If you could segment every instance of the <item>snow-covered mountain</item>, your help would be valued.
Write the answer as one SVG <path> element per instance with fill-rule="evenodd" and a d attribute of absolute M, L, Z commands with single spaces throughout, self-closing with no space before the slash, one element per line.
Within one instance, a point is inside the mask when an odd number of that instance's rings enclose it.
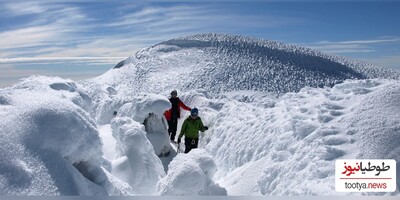
<path fill-rule="evenodd" d="M 280 43 L 242 36 L 236 36 L 220 34 L 199 34 L 162 42 L 146 49 L 141 50 L 132 56 L 116 65 L 114 69 L 100 77 L 100 80 L 118 88 L 117 90 L 162 92 L 169 88 L 176 88 L 183 91 L 200 88 L 213 93 L 242 90 L 251 90 L 273 92 L 277 93 L 296 92 L 306 86 L 315 87 L 332 86 L 347 79 L 386 78 L 400 79 L 399 72 L 332 55 L 328 55 L 309 49 Z M 128 83 L 120 80 L 131 80 L 134 84 Z M 111 73 L 111 77 L 107 76 Z"/>
<path fill-rule="evenodd" d="M 0 90 L 0 154 L 0 195 L 348 195 L 352 193 L 335 193 L 335 160 L 339 158 L 350 159 L 394 159 L 400 164 L 400 100 L 400 73 L 304 48 L 252 38 L 219 34 L 200 34 L 162 42 L 138 52 L 99 77 L 79 82 L 54 77 L 32 76 L 11 87 Z M 200 136 L 199 149 L 192 150 L 189 154 L 177 153 L 175 147 L 170 145 L 162 113 L 169 108 L 168 93 L 177 88 L 180 99 L 191 107 L 197 107 L 203 122 L 211 128 Z M 178 128 L 189 113 L 183 112 Z M 396 173 L 398 189 L 400 184 L 400 173 Z M 399 195 L 398 190 L 390 195 Z"/>

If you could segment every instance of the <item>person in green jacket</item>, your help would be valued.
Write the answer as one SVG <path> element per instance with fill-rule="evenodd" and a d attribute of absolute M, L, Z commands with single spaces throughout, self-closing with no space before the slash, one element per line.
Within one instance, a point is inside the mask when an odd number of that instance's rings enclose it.
<path fill-rule="evenodd" d="M 203 123 L 201 119 L 198 115 L 198 110 L 197 108 L 193 108 L 192 110 L 191 108 L 191 115 L 186 119 L 185 120 L 182 126 L 181 131 L 178 138 L 178 144 L 181 143 L 181 139 L 184 135 L 185 137 L 185 153 L 188 153 L 190 150 L 198 147 L 199 133 L 199 131 L 205 132 L 203 131 L 208 130 L 208 127 L 203 125 Z"/>

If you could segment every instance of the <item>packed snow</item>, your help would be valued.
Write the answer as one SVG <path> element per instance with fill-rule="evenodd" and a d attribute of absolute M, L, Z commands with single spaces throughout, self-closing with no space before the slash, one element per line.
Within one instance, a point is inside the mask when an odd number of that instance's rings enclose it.
<path fill-rule="evenodd" d="M 142 124 L 133 120 L 132 118 L 124 117 L 118 117 L 112 121 L 113 135 L 117 139 L 116 148 L 116 158 L 112 163 L 112 174 L 119 178 L 130 185 L 134 194 L 154 194 L 156 190 L 155 187 L 157 183 L 165 174 L 161 161 L 157 156 L 150 142 L 146 137 L 146 133 Z"/>
<path fill-rule="evenodd" d="M 225 187 L 230 195 L 339 195 L 335 193 L 334 176 L 334 161 L 339 158 L 346 159 L 358 158 L 371 159 L 399 159 L 399 111 L 400 86 L 398 81 L 369 79 L 358 81 L 347 81 L 332 88 L 305 88 L 297 93 L 289 93 L 275 100 L 274 105 L 270 107 L 271 101 L 270 97 L 255 98 L 249 103 L 227 100 L 221 110 L 213 114 L 209 110 L 204 118 L 216 122 L 211 125 L 211 133 L 204 136 L 202 147 L 212 154 L 218 166 L 218 183 Z M 242 178 L 249 177 L 252 181 Z M 259 105 L 268 105 L 263 108 Z"/>
<path fill-rule="evenodd" d="M 157 187 L 159 194 L 164 195 L 228 195 L 225 189 L 216 184 L 213 180 L 214 175 L 217 170 L 217 167 L 211 156 L 204 150 L 195 149 L 188 154 L 178 154 L 175 158 L 170 164 L 168 175 L 159 181 Z"/>
<path fill-rule="evenodd" d="M 109 194 L 116 195 L 124 194 L 124 187 L 117 188 L 108 177 L 106 169 L 110 166 L 109 162 L 102 158 L 102 145 L 95 122 L 83 108 L 87 106 L 88 96 L 74 82 L 60 78 L 32 77 L 26 79 L 10 88 L 2 89 L 0 94 L 1 98 L 0 115 L 2 119 L 0 123 L 1 137 L 0 191 L 1 195 L 105 195 Z"/>
<path fill-rule="evenodd" d="M 400 164 L 400 100 L 400 83 L 398 73 L 296 47 L 239 36 L 205 34 L 170 40 L 140 51 L 100 77 L 80 82 L 55 77 L 31 76 L 8 88 L 0 89 L 0 169 L 0 195 L 240 195 L 359 195 L 360 193 L 335 193 L 335 159 L 394 159 Z M 176 152 L 176 147 L 170 144 L 163 112 L 171 107 L 167 95 L 176 88 L 180 99 L 190 107 L 197 107 L 204 124 L 210 129 L 200 134 L 199 147 L 186 154 Z M 183 110 L 178 128 L 189 113 Z M 400 185 L 400 173 L 397 173 L 397 185 Z M 400 195 L 397 191 L 386 195 Z"/>

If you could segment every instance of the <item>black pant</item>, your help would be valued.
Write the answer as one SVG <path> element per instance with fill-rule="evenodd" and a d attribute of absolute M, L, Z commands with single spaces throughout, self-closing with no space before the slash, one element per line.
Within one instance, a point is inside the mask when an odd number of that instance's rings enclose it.
<path fill-rule="evenodd" d="M 172 119 L 174 120 L 169 120 L 168 123 L 168 132 L 170 136 L 170 140 L 174 140 L 176 135 L 177 130 L 177 126 L 178 120 L 176 119 Z"/>
<path fill-rule="evenodd" d="M 185 136 L 185 152 L 183 153 L 187 153 L 191 150 L 198 147 L 198 138 L 186 138 Z"/>

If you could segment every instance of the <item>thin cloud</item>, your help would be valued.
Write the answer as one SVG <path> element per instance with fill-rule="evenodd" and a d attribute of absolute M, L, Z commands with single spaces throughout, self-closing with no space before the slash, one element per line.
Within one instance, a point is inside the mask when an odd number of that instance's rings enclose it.
<path fill-rule="evenodd" d="M 370 52 L 378 52 L 379 48 L 385 47 L 388 45 L 393 45 L 400 42 L 400 38 L 396 37 L 382 37 L 378 39 L 362 40 L 336 41 L 338 42 L 325 41 L 317 42 L 313 44 L 305 45 L 304 46 L 327 53 L 338 54 L 352 54 L 357 53 L 358 56 L 352 56 L 358 59 L 380 66 L 393 68 L 400 69 L 400 55 L 389 55 L 381 56 L 377 55 L 371 56 Z"/>
<path fill-rule="evenodd" d="M 60 4 L 32 3 L 22 2 L 24 3 L 10 4 L 6 6 L 8 13 L 12 13 L 14 15 L 34 14 L 35 18 L 27 17 L 25 21 L 17 26 L 8 30 L 4 30 L 0 32 L 0 52 L 8 52 L 6 53 L 1 53 L 0 57 L 18 57 L 22 55 L 29 55 L 33 56 L 39 53 L 35 51 L 43 51 L 43 48 L 51 48 L 60 47 L 67 48 L 74 45 L 75 42 L 81 41 L 79 38 L 80 36 L 78 32 L 83 32 L 89 29 L 83 24 L 88 19 L 78 7 Z M 25 7 L 33 6 L 30 8 L 25 8 Z M 44 14 L 40 12 L 45 11 Z"/>
<path fill-rule="evenodd" d="M 147 41 L 142 42 L 146 44 L 140 44 L 140 38 L 130 38 L 126 37 L 109 37 L 106 39 L 96 39 L 92 41 L 76 45 L 72 47 L 61 49 L 57 51 L 46 51 L 49 52 L 39 55 L 42 57 L 67 57 L 65 56 L 74 57 L 120 57 L 125 56 L 125 58 L 131 55 L 140 49 L 148 46 Z"/>
<path fill-rule="evenodd" d="M 74 61 L 72 62 L 86 63 L 84 62 L 93 63 L 101 63 L 114 64 L 124 59 L 126 59 L 126 57 L 44 57 L 34 58 L 30 57 L 32 58 L 0 58 L 0 64 L 5 64 L 5 63 L 9 64 L 16 63 L 32 63 L 53 64 L 58 62 L 60 63 L 68 61 L 69 62 Z"/>
<path fill-rule="evenodd" d="M 35 3 L 33 10 L 23 11 L 16 9 L 21 6 L 29 6 L 32 4 L 17 4 L 9 7 L 9 11 L 15 14 L 22 14 L 37 13 L 44 10 L 49 12 L 39 14 L 35 19 L 15 29 L 0 32 L 0 58 L 15 57 L 36 57 L 40 56 L 45 57 L 51 57 L 70 56 L 68 57 L 85 56 L 109 57 L 112 56 L 129 56 L 137 50 L 150 45 L 157 41 L 161 41 L 169 36 L 155 36 L 153 33 L 141 34 L 142 32 L 110 30 L 104 32 L 105 28 L 104 24 L 100 22 L 94 23 L 95 20 L 91 19 L 83 14 L 83 11 L 75 6 L 67 6 Z M 150 14 L 155 12 L 147 10 L 139 13 L 139 16 Z M 50 21 L 46 19 L 55 19 Z M 156 11 L 161 13 L 161 10 Z"/>
<path fill-rule="evenodd" d="M 326 53 L 336 53 L 340 54 L 353 53 L 368 53 L 375 52 L 377 48 L 377 45 L 384 45 L 396 43 L 400 42 L 400 38 L 397 38 L 393 37 L 391 38 L 377 39 L 365 40 L 361 40 L 339 41 L 334 42 L 330 41 L 322 41 L 312 44 L 307 44 L 303 46 L 307 46 L 306 47 L 325 52 Z"/>
<path fill-rule="evenodd" d="M 155 15 L 158 15 L 163 12 L 162 9 L 158 8 L 145 8 L 143 9 L 133 13 L 127 14 L 121 17 L 114 22 L 113 22 L 107 25 L 113 27 L 124 26 L 133 26 L 135 25 L 153 21 L 160 19 Z"/>
<path fill-rule="evenodd" d="M 55 36 L 59 36 L 56 31 L 58 27 L 48 26 L 37 26 L 35 27 L 28 27 L 10 31 L 2 32 L 0 34 L 0 38 L 2 38 L 0 41 L 0 48 L 2 49 L 25 48 L 38 46 L 45 45 L 55 40 Z"/>
<path fill-rule="evenodd" d="M 17 2 L 13 3 L 5 4 L 5 7 L 10 13 L 11 14 L 16 16 L 21 15 L 37 14 L 47 12 L 45 11 L 49 10 L 41 5 L 44 5 L 36 2 Z"/>
<path fill-rule="evenodd" d="M 108 24 L 108 26 L 115 27 L 120 27 L 120 26 L 124 27 L 128 26 L 129 27 L 139 25 L 145 26 L 150 25 L 151 27 L 151 23 L 160 23 L 158 22 L 164 23 L 172 21 L 175 21 L 179 19 L 183 19 L 186 21 L 191 21 L 187 18 L 190 18 L 196 16 L 202 17 L 200 16 L 208 15 L 214 11 L 214 9 L 209 7 L 201 6 L 174 6 L 166 7 L 152 6 L 148 6 L 137 10 L 132 11 L 132 13 L 126 14 L 115 20 L 115 22 Z"/>
<path fill-rule="evenodd" d="M 231 13 L 228 8 L 226 10 L 222 7 L 212 7 L 205 5 L 176 5 L 178 6 L 162 7 L 145 7 L 141 9 L 137 9 L 120 17 L 114 21 L 105 26 L 115 27 L 130 31 L 136 35 L 151 34 L 151 32 L 155 32 L 159 34 L 171 33 L 175 34 L 184 31 L 195 33 L 196 32 L 210 31 L 223 32 L 241 29 L 260 28 L 268 28 L 286 25 L 291 25 L 305 22 L 301 20 L 288 17 L 258 15 L 254 14 L 245 14 L 241 15 L 236 13 Z M 171 37 L 165 37 L 169 39 Z"/>
<path fill-rule="evenodd" d="M 327 53 L 332 53 L 330 54 L 339 53 L 365 53 L 374 52 L 375 50 L 370 48 L 370 47 L 357 44 L 343 44 L 335 43 L 337 44 L 330 43 L 327 45 L 306 45 L 306 47 L 317 50 Z"/>
<path fill-rule="evenodd" d="M 400 38 L 394 38 L 390 39 L 382 39 L 366 40 L 362 40 L 344 41 L 335 42 L 323 41 L 319 42 L 319 44 L 374 44 L 387 43 L 396 42 L 400 42 Z"/>
<path fill-rule="evenodd" d="M 180 36 L 202 32 L 221 32 L 238 33 L 249 28 L 264 28 L 299 23 L 303 23 L 297 19 L 272 16 L 260 16 L 253 14 L 240 15 L 231 13 L 228 9 L 201 4 L 179 4 L 171 6 L 156 6 L 149 4 L 128 7 L 124 5 L 113 7 L 108 10 L 114 18 L 105 18 L 96 14 L 91 16 L 87 10 L 91 7 L 79 6 L 85 4 L 75 4 L 28 3 L 24 4 L 10 4 L 9 10 L 15 14 L 36 14 L 35 19 L 16 29 L 0 32 L 0 38 L 5 38 L 0 41 L 0 53 L 0 57 L 57 57 L 64 56 L 68 57 L 87 56 L 101 57 L 128 56 L 140 49 L 168 39 Z M 18 10 L 19 7 L 29 7 L 33 8 L 24 10 Z M 47 11 L 42 13 L 39 11 Z"/>

